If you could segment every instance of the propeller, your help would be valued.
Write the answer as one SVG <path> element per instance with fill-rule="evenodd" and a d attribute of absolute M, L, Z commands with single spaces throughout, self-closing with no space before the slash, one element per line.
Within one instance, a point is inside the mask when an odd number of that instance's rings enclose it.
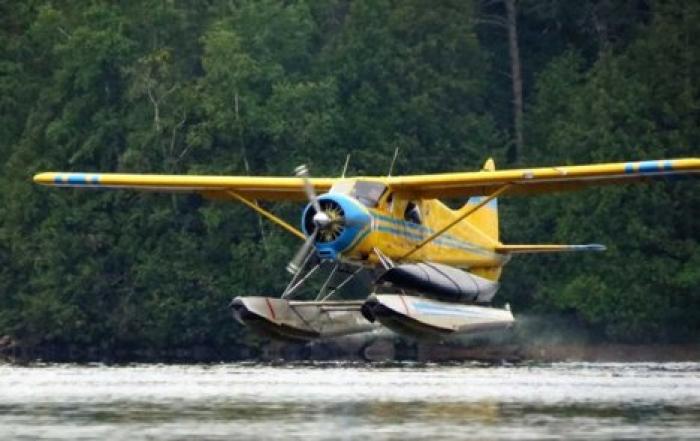
<path fill-rule="evenodd" d="M 302 178 L 304 185 L 305 190 L 307 197 L 315 209 L 317 214 L 322 212 L 313 186 L 310 181 L 308 167 L 304 164 L 303 164 L 295 168 L 295 172 L 296 176 Z"/>
<path fill-rule="evenodd" d="M 286 268 L 289 273 L 296 275 L 302 268 L 305 264 L 310 253 L 313 252 L 314 247 L 314 243 L 317 236 L 318 230 L 315 230 L 305 241 L 302 245 L 297 251 L 293 258 L 288 264 Z"/>
<path fill-rule="evenodd" d="M 304 220 L 306 231 L 311 233 L 287 266 L 287 271 L 296 275 L 303 267 L 315 248 L 314 244 L 318 238 L 320 242 L 330 242 L 338 238 L 344 229 L 345 220 L 343 210 L 337 202 L 330 200 L 319 201 L 309 176 L 309 171 L 306 165 L 301 165 L 295 168 L 295 174 L 303 180 L 305 192 L 312 206 L 312 210 L 308 210 Z"/>

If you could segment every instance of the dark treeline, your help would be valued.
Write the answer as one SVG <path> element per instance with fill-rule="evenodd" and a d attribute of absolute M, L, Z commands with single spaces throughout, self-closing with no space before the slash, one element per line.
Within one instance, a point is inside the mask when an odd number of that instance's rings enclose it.
<path fill-rule="evenodd" d="M 306 162 L 314 175 L 339 175 L 347 153 L 352 153 L 349 174 L 386 174 L 395 147 L 400 148 L 395 174 L 476 169 L 491 155 L 499 167 L 549 165 L 698 155 L 700 139 L 700 3 L 680 1 L 607 0 L 566 2 L 534 0 L 330 0 L 308 1 L 238 0 L 0 1 L 0 332 L 27 348 L 49 345 L 95 347 L 103 350 L 207 347 L 220 350 L 244 343 L 244 331 L 232 321 L 225 306 L 235 294 L 278 294 L 288 278 L 283 268 L 299 243 L 236 203 L 205 201 L 198 197 L 111 191 L 41 189 L 30 182 L 32 174 L 45 170 L 278 175 L 290 175 L 295 165 Z M 693 340 L 700 336 L 700 190 L 696 182 L 665 182 L 502 201 L 502 235 L 505 242 L 600 242 L 610 246 L 606 254 L 517 257 L 506 270 L 498 302 L 510 302 L 516 313 L 555 314 L 603 339 L 626 342 L 668 342 Z M 299 206 L 269 203 L 269 207 L 296 224 Z"/>

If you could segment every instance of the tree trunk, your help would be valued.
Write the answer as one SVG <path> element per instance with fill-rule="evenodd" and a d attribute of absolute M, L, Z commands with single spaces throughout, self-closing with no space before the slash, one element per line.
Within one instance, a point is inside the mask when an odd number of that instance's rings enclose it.
<path fill-rule="evenodd" d="M 515 0 L 504 0 L 506 11 L 506 15 L 508 34 L 510 63 L 511 65 L 511 75 L 513 98 L 513 116 L 515 147 L 515 162 L 522 162 L 523 158 L 523 147 L 524 143 L 523 126 L 523 89 L 517 30 L 516 9 Z"/>

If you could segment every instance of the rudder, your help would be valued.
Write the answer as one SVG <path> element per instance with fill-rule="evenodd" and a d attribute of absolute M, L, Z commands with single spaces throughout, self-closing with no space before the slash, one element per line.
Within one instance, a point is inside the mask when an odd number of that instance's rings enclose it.
<path fill-rule="evenodd" d="M 485 205 L 467 217 L 466 221 L 479 230 L 495 242 L 499 242 L 498 200 L 494 198 Z M 472 196 L 460 210 L 462 212 L 466 212 L 484 200 L 488 196 Z M 481 171 L 486 173 L 495 171 L 495 164 L 493 159 L 489 158 L 484 164 Z"/>

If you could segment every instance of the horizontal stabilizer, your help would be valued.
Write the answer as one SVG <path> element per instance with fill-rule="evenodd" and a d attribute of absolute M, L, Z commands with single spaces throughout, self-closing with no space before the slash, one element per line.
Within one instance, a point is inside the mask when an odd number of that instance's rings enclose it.
<path fill-rule="evenodd" d="M 606 247 L 601 244 L 562 245 L 556 244 L 526 244 L 524 245 L 501 245 L 496 247 L 495 251 L 499 253 L 515 254 L 530 253 L 543 253 L 566 252 L 591 251 L 605 251 Z"/>

